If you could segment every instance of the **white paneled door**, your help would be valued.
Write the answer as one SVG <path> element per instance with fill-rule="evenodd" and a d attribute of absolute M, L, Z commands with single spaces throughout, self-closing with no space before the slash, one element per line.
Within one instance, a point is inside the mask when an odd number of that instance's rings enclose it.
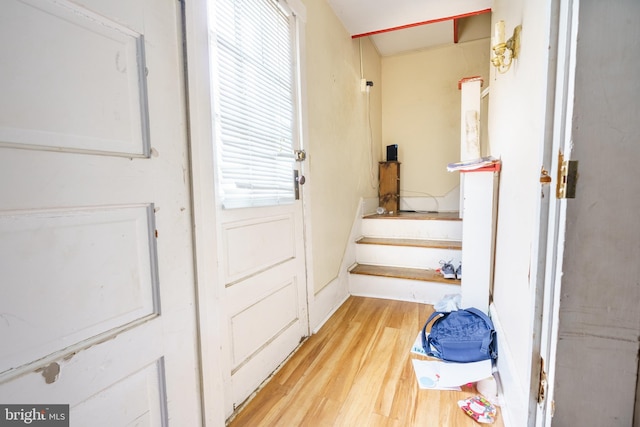
<path fill-rule="evenodd" d="M 0 183 L 0 404 L 69 404 L 71 426 L 195 426 L 201 423 L 191 232 L 189 182 L 182 71 L 180 3 L 174 0 L 4 0 L 0 17 Z"/>
<path fill-rule="evenodd" d="M 304 46 L 304 5 L 295 1 L 253 0 L 209 0 L 211 72 L 214 138 L 216 169 L 219 278 L 222 285 L 224 318 L 227 335 L 223 367 L 226 388 L 225 415 L 229 416 L 296 348 L 309 333 L 307 298 L 307 281 L 303 216 L 304 163 L 301 88 L 300 46 Z"/>
<path fill-rule="evenodd" d="M 231 383 L 232 405 L 226 409 L 231 411 L 246 399 L 288 356 L 308 334 L 308 324 L 306 298 L 306 280 L 301 207 L 298 200 L 295 204 L 226 212 L 222 224 L 223 266 L 230 343 L 228 373 Z"/>

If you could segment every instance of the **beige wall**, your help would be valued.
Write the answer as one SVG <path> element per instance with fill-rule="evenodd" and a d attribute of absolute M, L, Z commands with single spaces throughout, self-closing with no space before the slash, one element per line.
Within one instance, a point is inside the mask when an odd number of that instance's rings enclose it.
<path fill-rule="evenodd" d="M 352 40 L 325 0 L 304 0 L 307 10 L 306 39 L 306 65 L 307 99 L 309 171 L 306 189 L 311 205 L 311 238 L 313 261 L 313 285 L 316 293 L 334 279 L 338 274 L 360 198 L 377 196 L 377 164 L 380 159 L 381 121 L 380 101 L 381 95 L 380 58 L 368 39 Z M 360 45 L 362 49 L 364 76 L 375 83 L 368 95 L 360 91 L 361 68 L 360 61 Z"/>
<path fill-rule="evenodd" d="M 496 244 L 493 302 L 505 335 L 500 345 L 504 364 L 509 370 L 504 376 L 514 388 L 504 389 L 507 397 L 520 399 L 511 405 L 519 418 L 512 420 L 515 425 L 526 425 L 528 397 L 532 359 L 533 296 L 536 290 L 537 264 L 538 214 L 542 200 L 539 181 L 545 137 L 550 17 L 550 4 L 541 4 L 536 0 L 495 0 L 493 8 L 493 22 L 504 20 L 508 38 L 516 25 L 522 24 L 521 54 L 507 73 L 500 74 L 492 70 L 488 128 L 491 142 L 491 154 L 502 159 Z"/>
<path fill-rule="evenodd" d="M 460 150 L 460 93 L 457 82 L 462 78 L 481 75 L 484 79 L 486 88 L 489 75 L 489 38 L 389 57 L 382 58 L 382 78 L 384 82 L 382 97 L 382 145 L 398 144 L 401 166 L 401 196 L 418 197 L 423 195 L 444 196 L 459 185 L 459 174 L 446 172 L 446 164 L 459 160 Z"/>

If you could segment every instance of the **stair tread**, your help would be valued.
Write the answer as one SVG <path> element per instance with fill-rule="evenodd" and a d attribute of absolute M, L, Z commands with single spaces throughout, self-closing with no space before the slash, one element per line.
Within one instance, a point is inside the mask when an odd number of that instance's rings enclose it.
<path fill-rule="evenodd" d="M 389 238 L 367 237 L 362 237 L 355 243 L 362 244 L 387 245 L 390 246 L 404 246 L 428 248 L 448 249 L 461 250 L 462 248 L 462 241 L 448 240 L 420 239 L 400 238 Z"/>
<path fill-rule="evenodd" d="M 459 216 L 459 212 L 413 212 L 402 211 L 391 214 L 377 214 L 365 215 L 363 219 L 389 219 L 412 220 L 439 220 L 462 221 L 462 220 Z"/>
<path fill-rule="evenodd" d="M 400 267 L 380 266 L 376 265 L 356 264 L 357 265 L 350 270 L 350 273 L 355 274 L 367 275 L 385 277 L 406 279 L 430 282 L 436 282 L 457 285 L 461 285 L 461 280 L 453 279 L 445 279 L 438 271 L 431 269 L 423 269 Z"/>

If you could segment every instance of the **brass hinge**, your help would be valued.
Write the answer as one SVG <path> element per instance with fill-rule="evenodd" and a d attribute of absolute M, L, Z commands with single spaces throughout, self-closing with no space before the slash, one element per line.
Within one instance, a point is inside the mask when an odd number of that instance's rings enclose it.
<path fill-rule="evenodd" d="M 540 371 L 539 382 L 538 399 L 538 404 L 542 404 L 546 398 L 547 382 L 547 375 L 545 369 L 544 363 L 544 359 L 540 357 Z"/>
<path fill-rule="evenodd" d="M 575 198 L 576 194 L 576 188 L 578 175 L 577 171 L 578 167 L 578 161 L 574 160 L 564 160 L 563 152 L 559 152 L 558 157 L 558 178 L 556 186 L 556 198 L 560 199 L 571 198 Z"/>

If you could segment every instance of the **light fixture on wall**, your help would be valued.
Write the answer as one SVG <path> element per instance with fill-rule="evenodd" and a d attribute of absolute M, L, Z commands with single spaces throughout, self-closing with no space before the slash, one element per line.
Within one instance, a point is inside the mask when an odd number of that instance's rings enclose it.
<path fill-rule="evenodd" d="M 492 63 L 500 73 L 504 73 L 508 71 L 514 59 L 518 58 L 520 47 L 520 35 L 522 27 L 520 24 L 514 28 L 513 34 L 505 43 L 504 25 L 504 21 L 501 20 L 496 23 L 493 43 L 492 47 L 493 53 L 491 60 Z"/>

